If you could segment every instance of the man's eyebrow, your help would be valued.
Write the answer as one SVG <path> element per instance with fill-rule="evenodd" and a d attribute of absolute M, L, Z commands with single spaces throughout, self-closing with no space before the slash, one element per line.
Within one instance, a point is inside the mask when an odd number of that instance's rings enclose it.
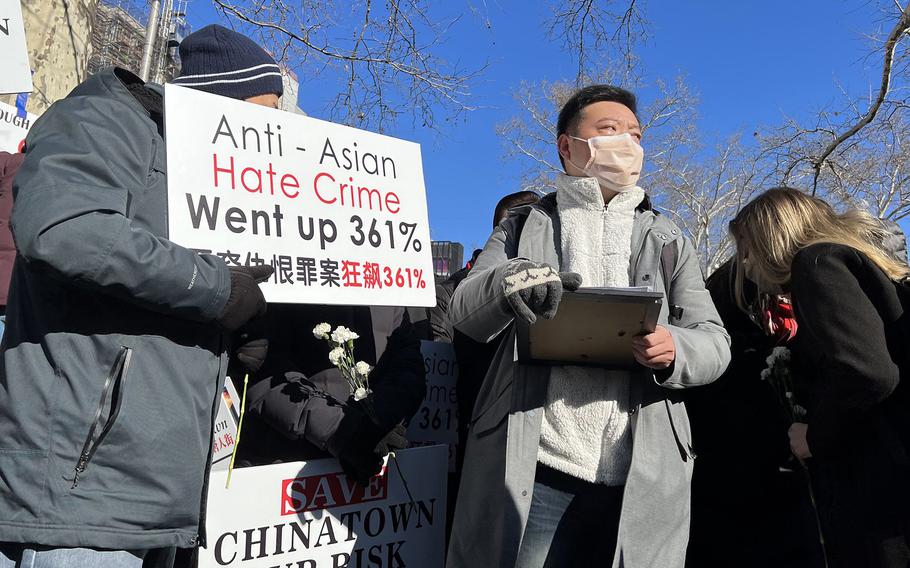
<path fill-rule="evenodd" d="M 632 121 L 624 121 L 621 119 L 609 117 L 602 117 L 595 122 L 595 124 L 599 124 L 605 122 L 621 123 L 625 122 L 628 128 L 633 129 L 631 128 L 641 129 L 639 122 L 634 120 Z"/>

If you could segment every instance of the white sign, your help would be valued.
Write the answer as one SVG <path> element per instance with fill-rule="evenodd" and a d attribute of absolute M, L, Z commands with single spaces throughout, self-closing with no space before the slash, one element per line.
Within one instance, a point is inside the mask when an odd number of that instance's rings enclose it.
<path fill-rule="evenodd" d="M 454 471 L 454 457 L 455 447 L 458 442 L 457 413 L 458 409 L 456 387 L 458 368 L 453 345 L 449 343 L 421 341 L 421 349 L 426 373 L 427 389 L 423 403 L 409 424 L 406 436 L 413 443 L 423 443 L 446 444 L 449 448 L 450 471 Z"/>
<path fill-rule="evenodd" d="M 0 151 L 12 153 L 16 153 L 20 150 L 20 145 L 25 139 L 29 130 L 38 116 L 28 112 L 24 118 L 19 116 L 16 107 L 5 104 L 0 102 Z"/>
<path fill-rule="evenodd" d="M 211 470 L 227 470 L 236 445 L 239 416 L 241 401 L 229 375 L 225 381 L 213 431 L 212 458 Z"/>
<path fill-rule="evenodd" d="M 168 172 L 169 238 L 186 247 L 221 256 L 230 265 L 272 264 L 276 275 L 262 289 L 269 302 L 363 305 L 434 306 L 435 296 L 428 220 L 420 148 L 418 144 L 173 85 L 166 85 L 165 112 Z"/>
<path fill-rule="evenodd" d="M 207 547 L 199 550 L 199 568 L 231 566 L 247 568 L 269 568 L 290 566 L 294 568 L 349 568 L 386 567 L 442 568 L 444 563 L 444 529 L 446 521 L 446 452 L 442 446 L 396 451 L 398 466 L 388 459 L 383 475 L 374 477 L 366 488 L 347 479 L 334 459 L 234 469 L 229 490 L 225 488 L 226 472 L 213 472 L 210 478 L 206 524 Z"/>
<path fill-rule="evenodd" d="M 20 0 L 0 0 L 0 55 L 0 94 L 31 92 L 33 88 L 24 27 L 24 22 L 21 10 Z"/>

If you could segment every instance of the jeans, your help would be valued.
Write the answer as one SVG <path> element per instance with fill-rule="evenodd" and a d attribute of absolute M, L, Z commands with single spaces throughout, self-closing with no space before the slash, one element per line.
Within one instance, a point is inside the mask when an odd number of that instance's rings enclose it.
<path fill-rule="evenodd" d="M 528 520 L 515 568 L 562 568 L 598 566 L 610 566 L 615 553 L 622 499 L 623 487 L 613 487 L 579 482 L 580 488 L 567 492 L 564 487 L 558 489 L 535 481 Z"/>
<path fill-rule="evenodd" d="M 121 551 L 99 550 L 84 548 L 52 548 L 30 545 L 7 543 L 0 543 L 0 568 L 167 568 L 173 565 L 175 549 L 159 549 L 143 551 Z"/>

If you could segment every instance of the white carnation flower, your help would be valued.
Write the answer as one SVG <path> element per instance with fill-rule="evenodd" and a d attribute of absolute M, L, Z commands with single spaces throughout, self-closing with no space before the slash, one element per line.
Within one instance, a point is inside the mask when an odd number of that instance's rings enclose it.
<path fill-rule="evenodd" d="M 354 340 L 359 338 L 358 334 L 343 326 L 339 326 L 332 332 L 331 337 L 333 341 L 340 344 L 345 343 L 350 340 Z"/>
<path fill-rule="evenodd" d="M 336 347 L 330 351 L 329 355 L 329 359 L 332 364 L 337 366 L 339 364 L 345 353 L 344 349 L 340 347 Z"/>
<path fill-rule="evenodd" d="M 363 387 L 358 387 L 354 392 L 353 397 L 355 401 L 363 400 L 369 396 L 370 391 Z"/>
<path fill-rule="evenodd" d="M 313 330 L 314 336 L 318 339 L 328 339 L 331 328 L 330 324 L 326 323 L 319 323 Z"/>
<path fill-rule="evenodd" d="M 367 376 L 371 370 L 371 366 L 364 361 L 360 361 L 356 363 L 355 369 L 358 373 L 363 376 Z"/>

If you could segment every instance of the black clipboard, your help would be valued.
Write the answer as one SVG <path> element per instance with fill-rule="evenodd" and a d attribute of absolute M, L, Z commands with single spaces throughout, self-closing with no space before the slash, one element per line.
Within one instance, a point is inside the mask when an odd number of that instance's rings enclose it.
<path fill-rule="evenodd" d="M 525 364 L 561 364 L 591 366 L 613 369 L 631 369 L 635 364 L 632 349 L 632 338 L 655 331 L 663 300 L 663 293 L 633 289 L 609 288 L 583 288 L 573 292 L 564 292 L 555 317 L 550 320 L 539 318 L 532 326 L 522 321 L 516 325 L 518 362 Z"/>

